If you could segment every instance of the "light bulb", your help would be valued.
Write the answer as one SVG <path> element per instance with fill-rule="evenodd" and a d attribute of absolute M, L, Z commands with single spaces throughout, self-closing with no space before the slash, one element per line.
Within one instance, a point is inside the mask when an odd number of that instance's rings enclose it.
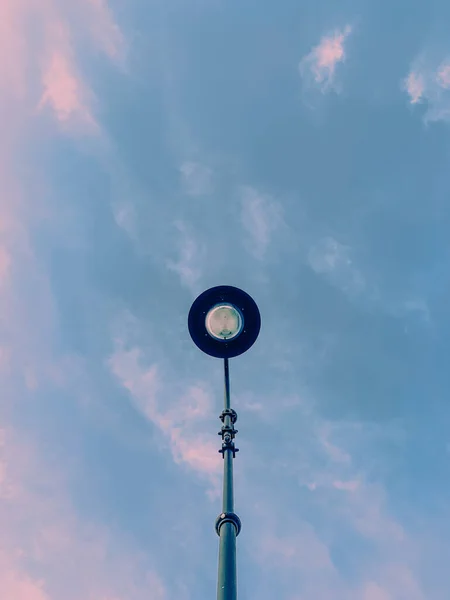
<path fill-rule="evenodd" d="M 213 338 L 223 341 L 227 341 L 235 338 L 242 332 L 244 321 L 241 311 L 236 307 L 230 304 L 218 304 L 211 308 L 205 317 L 205 325 L 208 332 Z"/>

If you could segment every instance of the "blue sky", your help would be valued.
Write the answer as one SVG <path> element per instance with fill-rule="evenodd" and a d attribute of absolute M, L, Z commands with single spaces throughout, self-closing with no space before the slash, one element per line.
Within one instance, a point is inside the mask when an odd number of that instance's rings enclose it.
<path fill-rule="evenodd" d="M 222 364 L 198 351 L 187 332 L 187 313 L 197 294 L 219 283 L 241 287 L 253 296 L 262 311 L 262 330 L 255 347 L 230 363 L 232 404 L 239 414 L 238 456 L 235 463 L 236 509 L 244 525 L 238 541 L 239 596 L 243 600 L 446 600 L 450 583 L 446 557 L 450 555 L 449 315 L 448 311 L 449 229 L 450 9 L 442 0 L 423 3 L 292 1 L 259 3 L 252 1 L 5 0 L 0 6 L 0 183 L 0 530 L 0 596 L 6 600 L 202 600 L 216 594 L 217 548 L 214 521 L 220 510 L 221 460 L 217 433 L 222 402 Z"/>

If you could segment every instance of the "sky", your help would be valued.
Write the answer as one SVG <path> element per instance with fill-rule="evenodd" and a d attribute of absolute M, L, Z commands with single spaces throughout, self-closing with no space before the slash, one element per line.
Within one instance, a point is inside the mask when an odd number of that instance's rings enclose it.
<path fill-rule="evenodd" d="M 450 6 L 445 1 L 266 0 L 1 0 L 0 9 L 0 598 L 6 600 L 204 600 L 216 597 L 218 539 L 213 524 L 221 508 L 222 457 L 218 452 L 223 386 L 221 361 L 202 354 L 188 337 L 187 316 L 192 302 L 203 290 L 220 284 L 241 287 L 256 300 L 263 318 L 260 336 L 248 353 L 230 361 L 232 406 L 238 411 L 235 504 L 243 526 L 238 539 L 238 583 L 240 600 L 448 600 L 450 584 L 450 418 L 449 397 L 450 139 Z"/>

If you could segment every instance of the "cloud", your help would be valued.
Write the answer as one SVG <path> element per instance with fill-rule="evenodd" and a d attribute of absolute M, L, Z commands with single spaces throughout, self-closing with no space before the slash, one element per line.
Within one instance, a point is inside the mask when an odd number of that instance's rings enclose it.
<path fill-rule="evenodd" d="M 336 569 L 331 559 L 329 550 L 326 544 L 321 541 L 312 527 L 305 523 L 300 530 L 297 530 L 295 535 L 285 536 L 273 534 L 265 535 L 263 534 L 259 548 L 261 552 L 263 560 L 277 562 L 284 568 L 293 568 L 299 565 L 303 569 L 311 574 L 321 572 L 323 576 L 336 572 Z"/>
<path fill-rule="evenodd" d="M 40 258 L 36 246 L 35 234 L 45 221 L 46 226 L 59 221 L 60 214 L 50 206 L 48 199 L 54 191 L 49 169 L 44 169 L 39 151 L 42 135 L 47 145 L 49 140 L 48 132 L 55 133 L 53 127 L 45 129 L 49 122 L 42 119 L 45 106 L 68 131 L 76 133 L 92 130 L 94 123 L 89 88 L 79 68 L 77 56 L 78 44 L 86 29 L 75 30 L 74 24 L 77 11 L 86 16 L 87 1 L 59 3 L 48 0 L 6 0 L 0 3 L 0 112 L 4 115 L 0 145 L 0 177 L 2 184 L 0 204 L 0 329 L 2 344 L 8 355 L 8 376 L 13 385 L 24 385 L 28 391 L 34 391 L 45 381 L 63 380 L 66 374 L 65 356 L 54 357 L 53 341 L 58 338 L 58 312 L 47 266 Z M 12 394 L 4 394 L 4 405 L 11 403 Z M 34 123 L 37 119 L 41 121 L 38 127 Z"/>
<path fill-rule="evenodd" d="M 132 240 L 136 239 L 136 211 L 134 205 L 130 202 L 122 202 L 120 203 L 113 203 L 113 206 L 112 206 L 114 218 L 118 226 L 124 230 Z"/>
<path fill-rule="evenodd" d="M 439 86 L 445 89 L 450 89 L 450 62 L 444 62 L 439 68 L 437 74 L 437 81 Z"/>
<path fill-rule="evenodd" d="M 425 123 L 437 121 L 448 121 L 450 118 L 450 60 L 446 59 L 438 63 L 429 59 L 421 54 L 414 62 L 407 76 L 402 82 L 402 89 L 408 94 L 410 104 L 414 105 L 420 103 L 425 105 L 426 109 L 423 117 Z"/>
<path fill-rule="evenodd" d="M 388 514 L 387 493 L 380 483 L 371 481 L 360 467 L 355 466 L 357 452 L 361 453 L 363 444 L 369 448 L 380 443 L 380 434 L 388 439 L 391 435 L 400 435 L 386 431 L 383 435 L 370 426 L 360 423 L 330 422 L 319 419 L 315 428 L 317 433 L 318 451 L 328 457 L 330 462 L 323 463 L 304 475 L 306 480 L 319 482 L 320 486 L 315 488 L 323 495 L 328 495 L 331 501 L 332 490 L 351 492 L 338 498 L 333 495 L 336 514 L 346 522 L 348 526 L 373 543 L 382 545 L 397 543 L 402 545 L 408 540 L 403 527 Z"/>
<path fill-rule="evenodd" d="M 33 430 L 44 426 L 39 413 L 45 413 L 46 394 L 39 396 L 40 388 L 60 387 L 77 395 L 78 385 L 75 380 L 86 376 L 75 363 L 69 364 L 65 343 L 70 343 L 60 323 L 60 306 L 54 296 L 54 280 L 43 254 L 49 249 L 57 254 L 59 246 L 39 244 L 42 240 L 36 233 L 44 224 L 51 240 L 56 233 L 49 225 L 59 221 L 60 214 L 46 202 L 52 190 L 53 163 L 48 178 L 42 157 L 32 155 L 40 152 L 41 134 L 48 153 L 50 132 L 56 138 L 50 154 L 57 156 L 59 136 L 51 125 L 50 115 L 62 130 L 73 134 L 98 132 L 100 128 L 95 119 L 95 99 L 81 65 L 78 50 L 83 41 L 83 51 L 91 44 L 119 62 L 120 52 L 119 29 L 115 28 L 106 2 L 91 0 L 56 2 L 49 0 L 6 0 L 0 3 L 0 111 L 4 116 L 0 144 L 0 177 L 2 184 L 0 203 L 0 372 L 2 383 L 1 421 L 5 429 L 0 446 L 0 597 L 10 600 L 142 600 L 150 594 L 156 600 L 168 598 L 164 585 L 154 568 L 149 553 L 143 553 L 112 527 L 106 528 L 102 522 L 93 522 L 75 506 L 70 487 L 77 475 L 73 463 L 61 466 L 54 455 L 49 459 L 38 442 L 30 438 L 26 426 L 21 430 L 19 424 L 33 415 Z M 63 237 L 68 232 L 61 226 Z"/>
<path fill-rule="evenodd" d="M 415 314 L 422 322 L 432 326 L 433 322 L 432 315 L 429 304 L 427 302 L 424 298 L 414 297 L 416 298 L 411 298 L 405 301 L 400 308 L 399 313 L 401 315 Z"/>
<path fill-rule="evenodd" d="M 317 235 L 311 229 L 306 232 L 309 237 L 306 243 L 306 263 L 316 274 L 342 293 L 346 295 L 348 299 L 365 307 L 371 306 L 377 310 L 392 317 L 404 320 L 414 320 L 431 329 L 434 325 L 433 316 L 427 299 L 407 292 L 396 295 L 383 284 L 383 279 L 370 262 L 361 260 L 359 256 L 359 249 L 340 242 L 334 235 L 320 236 L 310 241 L 312 237 Z M 405 324 L 405 332 L 408 332 L 408 324 Z"/>
<path fill-rule="evenodd" d="M 363 600 L 393 600 L 391 594 L 377 584 L 373 582 L 369 582 L 365 587 L 363 593 Z"/>
<path fill-rule="evenodd" d="M 93 115 L 94 96 L 77 65 L 70 20 L 64 13 L 58 14 L 46 3 L 47 13 L 44 23 L 45 33 L 45 41 L 42 74 L 42 82 L 43 92 L 38 107 L 40 109 L 47 105 L 52 108 L 57 119 L 62 125 L 72 124 L 82 128 L 82 132 L 99 133 L 100 128 Z M 114 21 L 106 0 L 85 0 L 78 5 L 79 16 L 87 26 L 93 44 L 101 49 L 110 59 L 118 64 L 123 60 L 124 39 L 119 27 Z"/>
<path fill-rule="evenodd" d="M 325 277 L 334 285 L 346 293 L 352 295 L 361 293 L 366 287 L 366 283 L 363 275 L 353 262 L 351 248 L 337 241 L 334 237 L 328 236 L 321 239 L 310 247 L 308 254 L 308 262 L 310 266 L 317 274 Z"/>
<path fill-rule="evenodd" d="M 5 248 L 0 247 L 0 287 L 4 283 L 7 278 L 10 268 L 11 263 L 11 259 L 9 254 Z"/>
<path fill-rule="evenodd" d="M 424 93 L 425 86 L 424 77 L 420 74 L 411 71 L 405 81 L 405 87 L 410 97 L 411 104 L 415 104 L 421 101 Z"/>
<path fill-rule="evenodd" d="M 360 484 L 360 482 L 356 480 L 348 481 L 339 481 L 339 480 L 333 482 L 333 487 L 339 490 L 353 492 L 357 490 Z"/>
<path fill-rule="evenodd" d="M 354 465 L 360 461 L 364 446 L 368 457 L 372 451 L 390 439 L 401 439 L 402 433 L 394 428 L 391 432 L 387 426 L 383 432 L 380 427 L 356 422 L 330 422 L 319 418 L 316 427 L 319 448 L 331 461 L 326 466 L 307 474 L 308 478 L 321 482 L 323 494 L 333 489 L 352 492 L 341 496 L 339 507 L 335 497 L 335 508 L 339 508 L 340 518 L 345 518 L 350 526 L 360 534 L 375 543 L 386 544 L 396 542 L 402 545 L 407 539 L 404 528 L 388 514 L 388 503 L 387 492 L 379 482 L 371 481 L 361 468 Z"/>
<path fill-rule="evenodd" d="M 55 340 L 60 339 L 59 312 L 50 275 L 36 248 L 34 235 L 44 222 L 46 227 L 55 224 L 64 237 L 69 235 L 59 219 L 66 206 L 61 202 L 51 207 L 47 198 L 53 194 L 52 167 L 42 169 L 41 157 L 31 150 L 40 147 L 40 134 L 48 145 L 49 133 L 56 134 L 43 115 L 52 115 L 66 134 L 97 133 L 101 130 L 94 118 L 94 97 L 80 68 L 79 49 L 82 40 L 84 49 L 99 49 L 115 62 L 119 61 L 124 40 L 105 1 L 83 0 L 60 3 L 49 0 L 6 0 L 0 4 L 0 112 L 5 115 L 0 142 L 0 176 L 3 191 L 0 200 L 0 329 L 4 359 L 0 369 L 8 375 L 8 385 L 24 385 L 24 392 L 34 392 L 44 385 L 64 386 L 70 380 L 80 379 L 80 370 L 70 355 L 55 355 Z M 5 407 L 13 402 L 13 395 L 5 392 L 3 403 Z M 52 141 L 56 146 L 60 136 L 55 135 Z M 39 128 L 33 124 L 33 120 L 41 120 Z M 63 199 L 65 190 L 56 190 Z"/>
<path fill-rule="evenodd" d="M 344 44 L 353 29 L 348 25 L 342 30 L 336 30 L 331 34 L 323 37 L 318 45 L 312 49 L 310 53 L 302 59 L 299 65 L 300 74 L 308 79 L 313 78 L 313 82 L 319 86 L 323 92 L 327 91 L 334 86 L 336 72 L 336 68 L 339 63 L 344 62 L 346 57 Z"/>
<path fill-rule="evenodd" d="M 122 385 L 129 393 L 134 404 L 139 411 L 162 432 L 169 445 L 174 461 L 179 464 L 184 464 L 195 472 L 207 478 L 215 489 L 218 485 L 218 475 L 221 469 L 220 456 L 218 452 L 219 446 L 216 438 L 208 431 L 202 431 L 202 421 L 211 417 L 212 409 L 212 397 L 205 384 L 199 383 L 191 385 L 185 384 L 183 391 L 170 384 L 170 379 L 164 381 L 161 366 L 154 364 L 149 367 L 143 367 L 143 354 L 137 346 L 126 350 L 126 341 L 116 340 L 115 351 L 108 361 L 111 371 Z"/>
<path fill-rule="evenodd" d="M 70 1 L 63 5 L 47 0 L 5 0 L 0 7 L 0 84 L 5 96 L 28 103 L 21 108 L 28 110 L 27 104 L 32 103 L 41 111 L 45 106 L 50 107 L 59 123 L 65 127 L 70 123 L 73 131 L 91 132 L 99 130 L 93 115 L 93 95 L 77 61 L 77 44 L 87 31 L 89 42 L 96 46 L 118 65 L 123 60 L 124 38 L 109 9 L 106 0 L 82 0 L 78 2 Z M 35 100 L 35 83 L 29 72 L 40 72 L 42 92 L 39 100 Z M 17 112 L 18 107 L 10 104 L 10 108 Z"/>
<path fill-rule="evenodd" d="M 90 434 L 84 428 L 77 432 L 72 419 L 75 404 L 44 399 L 46 381 L 68 393 L 86 376 L 78 361 L 60 355 L 72 344 L 71 333 L 86 337 L 79 352 L 89 352 L 89 375 L 105 379 L 101 368 L 105 343 L 101 311 L 118 299 L 108 296 L 112 288 L 96 281 L 92 291 L 86 278 L 96 274 L 84 252 L 69 257 L 51 242 L 54 234 L 47 220 L 58 218 L 23 179 L 33 166 L 27 161 L 40 140 L 35 135 L 50 125 L 50 133 L 60 139 L 54 126 L 74 134 L 102 132 L 97 107 L 102 98 L 95 97 L 77 51 L 81 43 L 91 44 L 110 60 L 120 63 L 124 42 L 105 1 L 94 0 L 65 3 L 21 0 L 1 3 L 0 46 L 6 49 L 0 64 L 2 103 L 9 102 L 0 145 L 0 178 L 8 184 L 0 199 L 0 278 L 2 417 L 10 402 L 18 419 L 38 429 L 37 419 L 57 419 L 83 440 Z M 244 521 L 244 533 L 239 542 L 262 568 L 256 580 L 272 577 L 281 598 L 286 572 L 293 581 L 288 598 L 304 585 L 302 598 L 361 600 L 420 597 L 420 570 L 415 571 L 410 547 L 413 543 L 400 518 L 393 517 L 390 492 L 369 470 L 380 449 L 375 443 L 367 457 L 355 441 L 355 432 L 342 423 L 333 428 L 319 420 L 309 432 L 283 394 L 268 416 L 264 394 L 245 408 L 274 422 L 254 430 L 255 447 L 238 466 L 236 475 L 246 480 L 247 492 L 258 475 L 264 479 L 264 494 L 238 492 L 239 509 L 248 506 L 250 523 L 253 501 L 263 503 L 263 511 L 256 511 L 254 531 Z M 75 466 L 59 464 L 58 447 L 48 434 L 41 449 L 22 432 L 6 431 L 0 457 L 0 597 L 15 600 L 115 600 L 167 599 L 168 593 L 154 566 L 150 547 L 140 553 L 128 537 L 79 511 L 73 468 L 83 469 L 83 456 L 75 456 Z M 217 429 L 211 428 L 212 394 L 207 384 L 190 377 L 180 383 L 168 360 L 154 360 L 146 345 L 130 344 L 126 336 L 117 338 L 108 364 L 126 397 L 144 419 L 167 456 L 195 481 L 201 477 L 217 490 L 222 466 Z M 272 198 L 251 187 L 242 189 L 241 215 L 248 251 L 261 261 L 275 245 L 275 232 L 282 223 L 279 207 Z M 193 290 L 201 281 L 207 255 L 195 229 L 178 221 L 172 267 L 186 286 Z M 312 262 L 319 276 L 345 288 L 359 270 L 353 249 L 332 239 L 331 243 L 315 243 Z M 216 550 L 215 537 L 203 545 L 197 523 L 172 510 L 168 502 L 167 515 L 177 514 L 174 527 L 184 530 L 176 544 L 188 543 L 186 556 L 201 558 L 202 546 Z M 211 192 L 211 172 L 202 164 L 188 161 L 181 166 L 181 183 L 186 194 L 199 197 Z M 75 286 L 78 266 L 83 273 L 79 290 L 84 312 L 81 321 L 54 294 L 65 282 L 56 280 L 62 266 Z M 336 557 L 340 557 L 350 536 L 376 554 L 367 561 L 360 560 L 358 548 L 352 558 L 361 568 L 357 583 L 347 581 Z M 133 511 L 137 495 L 124 485 L 119 491 L 129 503 L 122 516 L 116 515 L 115 497 L 99 518 L 125 519 L 128 535 L 138 517 Z M 135 454 L 119 455 L 95 438 L 116 469 L 124 462 L 129 475 L 140 466 Z M 115 213 L 118 224 L 134 234 L 137 218 L 128 202 L 131 192 Z M 33 36 L 18 26 L 24 6 L 36 7 L 27 18 L 33 24 Z M 3 384 L 13 374 L 18 375 L 23 405 Z M 96 185 L 95 165 L 89 164 L 89 173 L 76 169 L 82 180 Z M 252 455 L 257 460 L 266 452 L 271 455 L 264 469 L 252 469 Z M 83 216 L 82 225 L 99 221 L 89 209 Z M 277 470 L 276 461 L 278 443 L 282 447 L 284 464 Z M 437 84 L 445 90 L 445 71 L 436 70 Z M 165 553 L 157 528 L 151 542 L 158 539 L 158 552 Z M 65 169 L 74 157 L 70 152 L 61 156 Z M 89 454 L 90 470 L 102 456 Z M 127 419 L 119 423 L 125 437 L 129 434 Z M 69 313 L 72 333 L 61 324 Z M 251 445 L 252 429 L 247 429 L 244 442 Z M 294 353 L 289 358 L 296 370 L 299 363 Z M 185 530 L 193 527 L 193 547 Z M 172 485 L 170 470 L 161 479 Z M 52 180 L 43 179 L 44 196 Z M 59 159 L 59 147 L 52 147 L 51 154 Z M 98 415 L 86 412 L 91 425 Z M 284 451 L 287 438 L 291 439 L 290 453 Z M 20 33 L 13 41 L 7 28 Z M 111 444 L 113 450 L 120 454 L 125 448 Z M 269 587 L 260 598 L 273 596 Z M 183 569 L 179 579 L 188 587 Z M 40 123 L 30 127 L 30 115 Z M 186 591 L 170 595 L 187 598 Z M 48 252 L 50 266 L 41 259 Z M 39 245 L 32 238 L 38 229 Z M 93 489 L 83 491 L 92 499 Z M 55 180 L 61 175 L 56 164 Z M 57 235 L 67 236 L 63 227 Z M 71 297 L 70 309 L 78 298 Z M 152 531 L 156 520 L 149 518 Z M 94 241 L 103 246 L 103 237 Z"/>
<path fill-rule="evenodd" d="M 17 570 L 9 557 L 0 556 L 0 591 L 4 598 L 10 598 L 16 600 L 50 600 L 50 598 L 43 589 L 44 582 L 38 580 L 34 580 L 26 574 Z"/>
<path fill-rule="evenodd" d="M 306 406 L 301 403 L 283 416 L 279 413 L 270 423 L 285 433 L 288 420 L 297 423 L 289 429 L 295 436 L 295 444 L 277 438 L 277 454 L 283 457 L 276 466 L 270 460 L 257 483 L 245 472 L 242 477 L 240 490 L 244 497 L 256 499 L 245 518 L 245 524 L 248 548 L 260 547 L 257 559 L 262 572 L 261 593 L 275 581 L 279 595 L 302 600 L 312 600 L 319 597 L 324 600 L 360 600 L 365 599 L 420 600 L 434 596 L 425 594 L 422 585 L 428 548 L 422 549 L 422 540 L 413 525 L 408 531 L 395 505 L 389 489 L 378 474 L 392 462 L 392 442 L 398 449 L 404 433 L 400 425 L 325 419 L 321 416 L 316 404 Z M 259 450 L 255 438 L 253 450 L 245 454 L 251 458 Z M 272 508 L 283 504 L 282 514 Z M 249 465 L 249 472 L 256 473 L 254 465 Z M 406 521 L 411 524 L 410 516 Z"/>
<path fill-rule="evenodd" d="M 69 52 L 62 49 L 65 44 L 66 35 L 63 27 L 58 27 L 60 43 L 56 44 L 43 71 L 42 77 L 43 93 L 38 108 L 42 109 L 47 105 L 51 107 L 58 121 L 63 124 L 73 122 L 92 132 L 98 132 L 99 128 L 91 112 L 89 94 L 83 81 L 76 69 Z"/>
<path fill-rule="evenodd" d="M 179 247 L 179 255 L 177 260 L 168 259 L 166 262 L 167 267 L 178 274 L 183 285 L 189 289 L 194 293 L 198 292 L 198 287 L 203 271 L 202 267 L 204 263 L 206 255 L 206 250 L 199 240 L 190 232 L 187 224 L 181 221 L 176 221 L 175 226 L 179 233 L 178 243 Z"/>
<path fill-rule="evenodd" d="M 22 35 L 18 34 L 19 30 L 23 32 L 24 12 L 22 8 L 22 3 L 14 0 L 4 0 L 0 5 L 0 85 L 3 91 L 2 97 L 6 93 L 12 96 L 16 99 L 23 97 L 26 86 L 25 78 L 26 58 L 26 40 Z"/>
<path fill-rule="evenodd" d="M 164 585 L 156 573 L 127 542 L 99 525 L 91 523 L 80 516 L 72 505 L 66 488 L 67 464 L 61 471 L 53 460 L 49 465 L 37 446 L 12 428 L 2 432 L 0 447 L 1 478 L 0 483 L 0 525 L 2 532 L 0 543 L 0 596 L 13 600 L 56 600 L 60 598 L 67 600 L 91 599 L 144 600 L 151 588 L 154 600 L 165 600 L 167 596 Z"/>
<path fill-rule="evenodd" d="M 393 564 L 382 569 L 379 578 L 383 583 L 372 581 L 366 584 L 363 589 L 363 600 L 424 600 L 429 597 L 423 594 L 417 582 L 411 569 L 399 564 Z"/>
<path fill-rule="evenodd" d="M 107 0 L 85 0 L 84 17 L 90 29 L 92 38 L 98 47 L 100 47 L 107 56 L 116 63 L 123 64 L 126 46 L 125 38 L 118 24 L 115 20 Z"/>
<path fill-rule="evenodd" d="M 180 167 L 180 171 L 183 189 L 187 195 L 196 197 L 211 194 L 213 189 L 213 173 L 210 168 L 197 162 L 189 161 L 185 161 Z"/>
<path fill-rule="evenodd" d="M 349 453 L 344 451 L 342 448 L 334 444 L 330 440 L 332 433 L 332 428 L 329 423 L 325 423 L 318 431 L 318 439 L 321 445 L 326 452 L 330 459 L 335 463 L 348 464 L 351 460 Z"/>
<path fill-rule="evenodd" d="M 268 196 L 261 193 L 251 186 L 243 186 L 240 191 L 241 205 L 241 223 L 243 228 L 246 232 L 248 237 L 246 244 L 248 251 L 258 260 L 263 260 L 271 243 L 274 232 L 283 224 L 281 207 Z"/>

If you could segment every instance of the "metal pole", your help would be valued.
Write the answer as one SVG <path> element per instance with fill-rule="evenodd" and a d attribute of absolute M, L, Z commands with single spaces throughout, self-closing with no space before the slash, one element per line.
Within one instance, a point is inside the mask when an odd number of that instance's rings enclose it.
<path fill-rule="evenodd" d="M 219 433 L 222 437 L 222 448 L 218 451 L 222 454 L 224 462 L 223 499 L 222 512 L 216 520 L 216 531 L 220 538 L 219 547 L 219 556 L 218 577 L 217 600 L 237 600 L 236 549 L 236 538 L 240 531 L 241 527 L 240 519 L 234 512 L 233 481 L 233 460 L 238 449 L 234 446 L 234 440 L 237 430 L 233 427 L 237 419 L 237 414 L 230 406 L 229 360 L 224 358 L 224 381 L 225 385 L 224 396 L 224 409 L 220 417 L 223 425 Z"/>

